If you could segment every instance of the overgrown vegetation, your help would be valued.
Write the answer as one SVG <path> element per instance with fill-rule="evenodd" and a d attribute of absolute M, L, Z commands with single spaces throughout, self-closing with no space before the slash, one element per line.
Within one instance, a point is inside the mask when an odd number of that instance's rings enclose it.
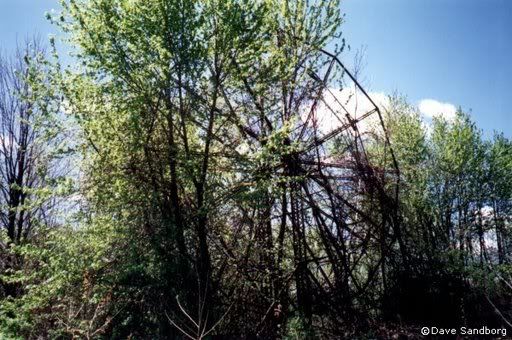
<path fill-rule="evenodd" d="M 52 40 L 50 56 L 37 44 L 28 44 L 15 56 L 16 72 L 6 58 L 0 60 L 0 186 L 1 190 L 0 287 L 0 338 L 168 339 L 237 338 L 388 338 L 392 333 L 417 334 L 419 325 L 510 327 L 512 319 L 511 298 L 512 280 L 512 141 L 499 134 L 487 141 L 468 114 L 459 111 L 453 120 L 437 118 L 425 123 L 415 108 L 402 97 L 390 97 L 388 106 L 373 111 L 377 119 L 363 126 L 362 119 L 343 113 L 330 131 L 322 131 L 316 120 L 328 107 L 324 92 L 347 87 L 347 72 L 333 61 L 346 48 L 341 36 L 343 18 L 338 0 L 297 1 L 207 0 L 70 0 L 61 2 L 62 12 L 49 18 L 60 27 L 73 55 L 72 66 L 61 65 Z M 330 55 L 323 52 L 333 41 L 343 42 Z"/>

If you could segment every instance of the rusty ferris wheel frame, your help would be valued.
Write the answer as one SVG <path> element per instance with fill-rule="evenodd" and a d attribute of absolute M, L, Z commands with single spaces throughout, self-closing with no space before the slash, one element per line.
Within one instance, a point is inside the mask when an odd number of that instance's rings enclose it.
<path fill-rule="evenodd" d="M 392 252 L 399 251 L 403 262 L 407 264 L 407 254 L 402 239 L 398 209 L 400 171 L 389 137 L 380 108 L 363 87 L 337 56 L 323 49 L 316 50 L 326 58 L 323 75 L 307 70 L 307 75 L 314 81 L 313 92 L 306 106 L 306 114 L 293 130 L 287 143 L 298 142 L 298 150 L 283 156 L 279 165 L 272 169 L 278 176 L 291 178 L 282 187 L 281 193 L 271 200 L 267 211 L 270 225 L 262 224 L 262 229 L 256 237 L 261 249 L 278 248 L 277 259 L 270 259 L 267 255 L 259 259 L 266 264 L 260 268 L 278 268 L 284 262 L 282 249 L 286 235 L 291 238 L 294 268 L 291 277 L 281 272 L 282 278 L 274 279 L 272 299 L 257 329 L 259 335 L 272 334 L 271 310 L 288 299 L 285 287 L 293 277 L 297 303 L 292 303 L 310 322 L 316 310 L 328 308 L 333 323 L 352 318 L 357 305 L 362 305 L 357 300 L 364 299 L 368 292 L 386 280 L 386 266 Z M 342 75 L 354 84 L 354 93 L 360 93 L 370 108 L 360 115 L 337 95 L 330 86 L 334 68 L 338 68 Z M 336 119 L 333 129 L 322 131 L 318 128 L 319 111 L 328 112 Z M 361 132 L 361 124 L 374 116 L 381 134 L 371 132 Z M 308 237 L 312 229 L 316 230 L 321 256 L 312 248 Z M 379 255 L 378 260 L 368 257 L 368 249 L 374 249 Z M 375 165 L 375 148 L 382 152 L 383 158 Z M 366 149 L 368 143 L 374 148 L 370 156 Z M 333 141 L 338 141 L 338 149 L 333 153 Z M 247 266 L 237 264 L 238 270 L 244 271 Z M 326 93 L 332 97 L 332 104 L 326 100 Z M 246 280 L 253 280 L 252 274 L 246 273 Z M 266 125 L 272 125 L 268 119 L 263 117 L 257 121 L 267 120 Z M 286 277 L 287 283 L 280 282 Z"/>
<path fill-rule="evenodd" d="M 393 167 L 392 171 L 396 176 L 397 184 L 400 180 L 400 172 L 397 160 L 391 145 L 387 129 L 385 125 L 381 110 L 357 79 L 340 60 L 337 56 L 323 49 L 317 50 L 330 58 L 327 69 L 322 80 L 318 74 L 311 72 L 309 76 L 320 84 L 319 91 L 314 99 L 308 114 L 301 129 L 298 139 L 300 140 L 304 134 L 308 124 L 317 115 L 318 107 L 318 103 L 323 100 L 323 92 L 327 90 L 332 96 L 337 104 L 345 113 L 343 116 L 346 120 L 341 119 L 334 108 L 324 102 L 326 107 L 340 122 L 341 126 L 337 127 L 320 138 L 315 134 L 314 141 L 304 147 L 301 152 L 307 152 L 323 144 L 350 129 L 356 134 L 356 138 L 360 138 L 360 133 L 358 124 L 376 114 L 378 118 L 378 122 L 383 133 L 385 146 L 389 151 Z M 334 65 L 338 65 L 355 85 L 355 91 L 360 91 L 372 107 L 358 118 L 354 112 L 350 112 L 341 101 L 331 91 L 327 86 L 331 72 Z M 395 199 L 398 199 L 398 185 L 395 185 Z M 340 164 L 329 164 L 335 167 L 344 166 Z"/>

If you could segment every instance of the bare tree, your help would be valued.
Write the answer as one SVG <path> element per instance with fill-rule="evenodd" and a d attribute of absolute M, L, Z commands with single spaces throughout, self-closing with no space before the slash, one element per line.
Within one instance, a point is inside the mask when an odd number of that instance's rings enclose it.
<path fill-rule="evenodd" d="M 44 204 L 38 202 L 37 190 L 43 188 L 51 165 L 48 155 L 48 145 L 44 139 L 45 131 L 42 124 L 44 114 L 34 98 L 37 96 L 31 82 L 40 70 L 39 62 L 44 53 L 44 49 L 38 38 L 25 41 L 23 46 L 18 48 L 13 57 L 0 56 L 0 208 L 0 228 L 5 228 L 10 242 L 17 243 L 28 237 L 34 226 L 36 216 L 45 221 Z"/>

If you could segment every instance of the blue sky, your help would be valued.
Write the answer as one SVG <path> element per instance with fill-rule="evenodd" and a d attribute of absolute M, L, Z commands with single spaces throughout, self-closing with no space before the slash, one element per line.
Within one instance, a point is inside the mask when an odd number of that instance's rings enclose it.
<path fill-rule="evenodd" d="M 0 51 L 7 52 L 15 48 L 17 41 L 23 41 L 27 36 L 31 36 L 35 33 L 39 33 L 41 37 L 46 39 L 49 33 L 56 32 L 55 28 L 45 19 L 44 13 L 54 8 L 59 8 L 57 0 L 0 0 Z"/>
<path fill-rule="evenodd" d="M 507 105 L 507 100 L 512 97 L 512 1 L 508 0 L 344 0 L 341 7 L 347 17 L 343 28 L 344 36 L 351 47 L 351 52 L 346 55 L 347 60 L 353 58 L 354 51 L 365 46 L 365 66 L 364 71 L 365 83 L 372 92 L 390 94 L 397 91 L 407 96 L 411 102 L 422 107 L 425 112 L 439 108 L 448 109 L 454 106 L 460 106 L 467 111 L 471 109 L 473 118 L 484 131 L 486 136 L 491 136 L 493 130 L 503 131 L 508 137 L 512 137 L 512 110 Z M 44 12 L 59 6 L 57 0 L 0 0 L 0 50 L 8 52 L 14 49 L 17 40 L 21 41 L 27 36 L 38 33 L 44 38 L 56 30 L 44 19 Z"/>
<path fill-rule="evenodd" d="M 473 111 L 471 115 L 488 138 L 494 130 L 503 131 L 507 137 L 512 137 L 512 110 L 506 103 L 512 96 L 512 1 L 506 0 L 345 0 L 342 6 L 346 16 L 344 35 L 351 47 L 351 52 L 365 45 L 365 66 L 364 73 L 367 85 L 375 92 L 393 93 L 397 91 L 407 96 L 411 102 L 418 105 L 425 98 Z M 426 101 L 424 106 L 427 111 L 432 108 L 432 101 Z"/>

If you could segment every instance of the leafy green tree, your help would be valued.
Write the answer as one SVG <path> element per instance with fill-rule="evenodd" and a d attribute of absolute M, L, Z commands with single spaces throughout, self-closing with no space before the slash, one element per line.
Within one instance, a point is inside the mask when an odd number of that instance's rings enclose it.
<path fill-rule="evenodd" d="M 500 134 L 496 134 L 490 147 L 488 163 L 489 171 L 489 179 L 490 181 L 488 203 L 492 208 L 492 222 L 495 228 L 498 257 L 499 263 L 510 263 L 510 259 L 507 255 L 510 248 L 510 225 L 512 186 L 512 174 L 510 170 L 512 167 L 512 156 L 511 152 L 512 148 L 511 141 Z"/>
<path fill-rule="evenodd" d="M 240 313 L 244 305 L 244 291 L 258 300 L 250 321 L 235 332 L 258 332 L 258 323 L 271 302 L 288 295 L 289 285 L 281 282 L 290 269 L 284 271 L 285 242 L 282 238 L 274 246 L 274 227 L 270 222 L 275 192 L 272 186 L 276 177 L 264 157 L 282 158 L 277 144 L 285 141 L 286 128 L 298 108 L 306 102 L 313 83 L 307 72 L 323 67 L 324 62 L 317 50 L 337 35 L 341 19 L 338 0 L 323 0 L 313 5 L 306 1 L 156 1 L 62 1 L 63 12 L 53 19 L 66 31 L 69 43 L 76 47 L 77 69 L 63 72 L 61 91 L 83 134 L 84 175 L 86 179 L 84 194 L 88 202 L 91 216 L 109 216 L 131 239 L 119 266 L 118 285 L 121 292 L 138 290 L 139 294 L 123 310 L 139 310 L 140 319 L 127 312 L 119 317 L 116 332 L 128 336 L 135 328 L 159 336 L 173 336 L 180 333 L 170 324 L 181 325 L 184 311 L 189 311 L 198 326 L 194 337 L 199 337 L 227 312 Z M 233 278 L 243 273 L 245 281 L 249 280 L 250 272 L 231 269 L 244 261 L 253 266 L 265 265 L 270 271 L 269 275 L 259 271 L 254 284 L 233 283 Z M 240 216 L 253 216 L 249 226 L 254 229 L 242 237 L 229 225 Z M 299 310 L 307 309 L 306 293 L 301 290 Z M 237 304 L 234 308 L 225 294 L 236 292 Z M 255 239 L 258 247 L 253 249 L 250 241 Z M 242 143 L 247 150 L 238 148 Z"/>
<path fill-rule="evenodd" d="M 62 12 L 48 17 L 61 27 L 76 63 L 63 68 L 54 49 L 53 62 L 27 63 L 29 92 L 20 98 L 39 109 L 37 124 L 19 120 L 20 127 L 40 128 L 47 143 L 57 149 L 40 163 L 45 183 L 32 188 L 7 184 L 13 194 L 32 198 L 7 210 L 4 218 L 41 210 L 62 196 L 69 199 L 56 205 L 65 215 L 48 212 L 54 223 L 46 223 L 46 215 L 34 214 L 32 221 L 39 226 L 28 238 L 8 227 L 0 240 L 1 251 L 17 259 L 19 264 L 2 273 L 1 281 L 18 287 L 18 292 L 0 301 L 0 336 L 11 338 L 159 339 L 224 337 L 309 338 L 389 337 L 388 323 L 399 321 L 409 328 L 427 321 L 467 324 L 485 319 L 498 325 L 507 321 L 510 273 L 511 142 L 501 135 L 487 142 L 469 116 L 459 110 L 453 121 L 437 117 L 428 125 L 405 97 L 391 97 L 382 121 L 363 127 L 354 114 L 339 115 L 344 99 L 333 98 L 337 108 L 330 109 L 340 125 L 325 135 L 317 123 L 328 94 L 347 92 L 347 72 L 336 58 L 344 48 L 343 44 L 330 53 L 323 49 L 341 34 L 339 0 L 298 1 L 276 0 L 61 0 Z M 73 171 L 65 178 L 47 170 L 47 164 L 65 164 L 74 160 Z M 376 109 L 373 113 L 377 121 L 382 114 Z"/>

